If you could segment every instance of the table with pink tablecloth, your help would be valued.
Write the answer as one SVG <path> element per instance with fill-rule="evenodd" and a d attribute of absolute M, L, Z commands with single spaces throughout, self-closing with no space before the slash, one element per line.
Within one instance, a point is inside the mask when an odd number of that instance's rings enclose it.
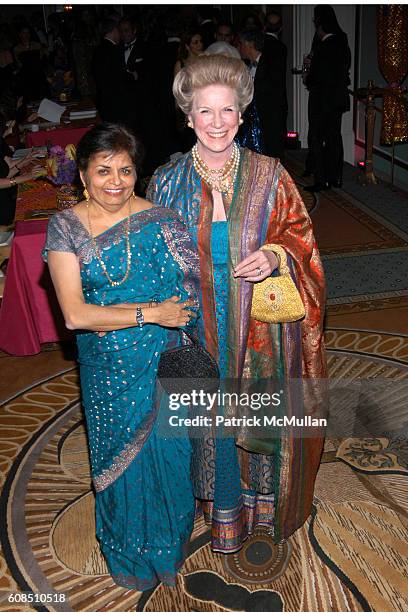
<path fill-rule="evenodd" d="M 66 329 L 52 284 L 47 265 L 43 262 L 41 254 L 45 241 L 48 219 L 44 220 L 17 221 L 7 272 L 2 304 L 0 311 L 0 349 L 12 355 L 20 356 L 27 355 L 32 355 L 40 352 L 42 343 L 55 342 L 74 338 L 74 334 Z"/>
<path fill-rule="evenodd" d="M 91 125 L 85 125 L 87 126 L 75 127 L 70 127 L 42 130 L 35 132 L 28 132 L 26 136 L 26 143 L 27 147 L 47 146 L 48 142 L 51 142 L 51 145 L 59 145 L 63 147 L 69 144 L 73 144 L 76 146 L 84 134 L 90 129 Z"/>

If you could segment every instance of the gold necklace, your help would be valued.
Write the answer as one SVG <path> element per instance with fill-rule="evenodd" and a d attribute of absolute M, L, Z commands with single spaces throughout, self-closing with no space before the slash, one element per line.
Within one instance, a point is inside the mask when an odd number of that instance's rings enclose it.
<path fill-rule="evenodd" d="M 218 169 L 212 169 L 203 161 L 198 152 L 197 144 L 192 148 L 193 165 L 199 175 L 213 190 L 226 193 L 230 192 L 232 190 L 239 164 L 240 158 L 240 153 L 239 148 L 234 141 L 232 155 L 223 167 Z"/>
<path fill-rule="evenodd" d="M 90 217 L 89 206 L 89 202 L 86 203 L 87 207 L 87 212 L 90 234 L 95 253 L 103 271 L 108 281 L 111 286 L 119 286 L 123 284 L 127 279 L 129 275 L 131 267 L 131 259 L 132 257 L 130 245 L 130 230 L 131 208 L 131 200 L 129 197 L 129 214 L 127 220 L 127 227 L 125 236 L 127 257 L 126 271 L 124 276 L 121 280 L 117 281 L 112 280 L 108 272 L 105 264 L 103 260 L 95 239 L 92 228 Z"/>

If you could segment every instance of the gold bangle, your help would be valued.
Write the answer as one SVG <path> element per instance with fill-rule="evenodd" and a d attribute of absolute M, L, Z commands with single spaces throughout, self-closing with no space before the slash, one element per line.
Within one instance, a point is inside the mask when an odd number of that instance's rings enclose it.
<path fill-rule="evenodd" d="M 282 265 L 282 259 L 284 259 L 285 260 L 285 264 L 284 264 L 286 267 L 286 255 L 285 251 L 280 245 L 270 244 L 269 245 L 268 243 L 261 246 L 260 249 L 261 250 L 273 252 L 274 254 L 277 258 L 278 265 L 278 269 L 280 270 Z"/>

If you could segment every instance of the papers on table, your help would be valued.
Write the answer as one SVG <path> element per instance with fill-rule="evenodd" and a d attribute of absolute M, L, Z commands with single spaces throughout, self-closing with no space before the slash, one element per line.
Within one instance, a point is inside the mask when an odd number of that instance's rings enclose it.
<path fill-rule="evenodd" d="M 57 122 L 41 121 L 43 122 L 28 123 L 22 124 L 22 128 L 28 131 L 35 132 L 39 132 L 37 131 L 55 127 L 59 127 L 61 126 L 60 122 L 56 123 Z"/>
<path fill-rule="evenodd" d="M 38 116 L 51 122 L 59 123 L 62 115 L 66 108 L 46 98 L 41 101 L 39 108 L 37 112 Z"/>
<path fill-rule="evenodd" d="M 96 117 L 97 113 L 96 109 L 90 109 L 86 110 L 70 111 L 69 118 L 70 120 L 74 120 L 92 118 Z"/>
<path fill-rule="evenodd" d="M 30 153 L 32 151 L 34 157 L 37 158 L 41 158 L 46 157 L 47 153 L 47 149 L 46 145 L 41 147 L 35 147 L 32 149 L 17 149 L 13 154 L 13 159 L 20 159 L 24 157 Z"/>
<path fill-rule="evenodd" d="M 6 246 L 10 245 L 14 235 L 14 231 L 3 231 L 5 232 L 0 232 L 0 246 Z"/>

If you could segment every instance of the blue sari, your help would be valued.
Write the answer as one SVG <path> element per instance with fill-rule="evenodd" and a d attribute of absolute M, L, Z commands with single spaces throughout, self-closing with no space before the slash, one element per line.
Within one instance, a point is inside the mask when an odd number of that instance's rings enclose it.
<path fill-rule="evenodd" d="M 92 332 L 81 332 L 77 335 L 83 404 L 86 418 L 93 480 L 96 493 L 96 529 L 101 548 L 114 581 L 123 587 L 144 590 L 154 587 L 159 581 L 173 586 L 177 571 L 184 561 L 194 519 L 195 505 L 190 476 L 191 449 L 187 434 L 168 438 L 158 433 L 157 416 L 160 399 L 156 390 L 156 374 L 161 351 L 180 342 L 177 331 L 146 323 L 141 330 L 137 327 L 108 332 L 103 338 Z M 49 223 L 45 254 L 48 250 L 74 252 L 80 263 L 83 292 L 86 303 L 108 306 L 113 304 L 161 301 L 177 294 L 183 300 L 197 296 L 198 257 L 186 230 L 174 212 L 157 207 L 131 215 L 130 240 L 132 252 L 131 270 L 128 279 L 121 286 L 111 286 L 103 272 L 94 251 L 89 233 L 72 209 L 57 213 Z M 126 219 L 96 237 L 96 242 L 112 280 L 122 279 L 126 268 Z"/>

